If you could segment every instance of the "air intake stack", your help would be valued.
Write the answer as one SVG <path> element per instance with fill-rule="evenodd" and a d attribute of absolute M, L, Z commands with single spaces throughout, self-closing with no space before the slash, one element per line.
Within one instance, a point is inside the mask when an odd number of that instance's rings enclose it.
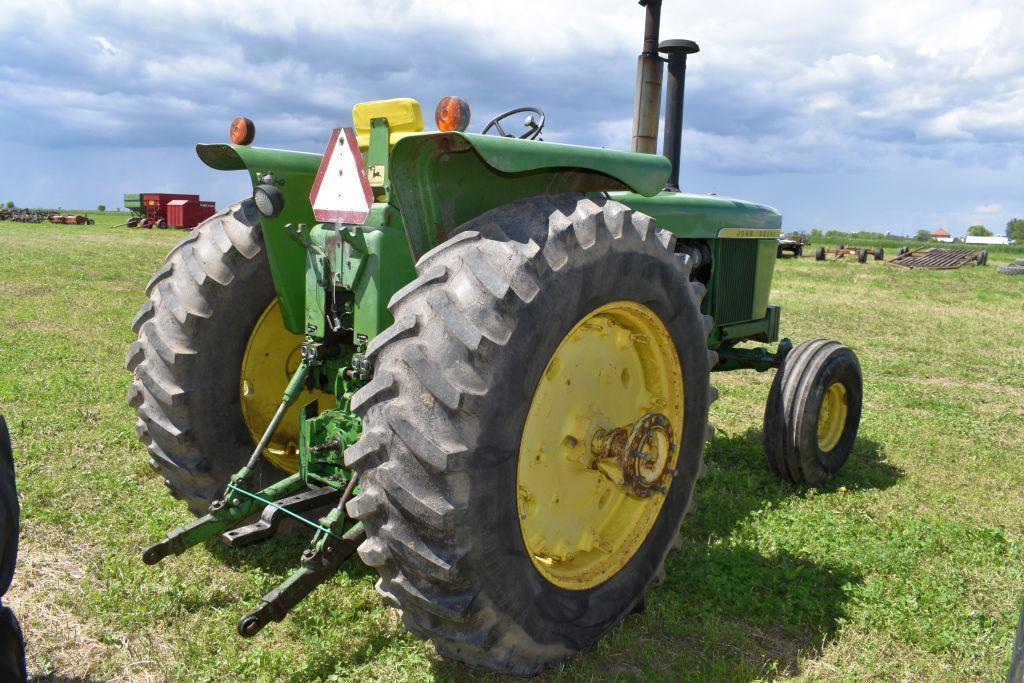
<path fill-rule="evenodd" d="M 651 154 L 657 153 L 657 143 L 663 74 L 663 60 L 658 54 L 660 18 L 662 0 L 640 0 L 640 4 L 646 8 L 646 17 L 643 50 L 638 59 L 636 90 L 634 109 L 632 139 L 632 151 Z"/>

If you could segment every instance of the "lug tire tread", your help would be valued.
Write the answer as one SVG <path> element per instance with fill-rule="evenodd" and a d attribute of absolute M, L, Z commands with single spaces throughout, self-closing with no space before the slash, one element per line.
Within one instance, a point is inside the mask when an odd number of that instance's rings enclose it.
<path fill-rule="evenodd" d="M 196 331 L 208 322 L 214 313 L 214 304 L 222 290 L 233 283 L 245 262 L 263 258 L 262 232 L 257 213 L 249 201 L 243 201 L 217 213 L 198 226 L 169 252 L 164 264 L 151 279 L 145 290 L 147 298 L 132 322 L 132 329 L 139 337 L 129 348 L 125 366 L 134 375 L 127 400 L 137 413 L 136 433 L 150 453 L 150 464 L 161 476 L 173 495 L 186 501 L 194 514 L 204 514 L 210 500 L 223 488 L 225 477 L 210 466 L 207 453 L 209 445 L 201 443 L 191 427 L 193 414 L 189 404 L 199 385 L 191 376 L 197 355 L 204 351 L 195 347 Z"/>
<path fill-rule="evenodd" d="M 504 352 L 514 326 L 516 302 L 528 302 L 540 294 L 539 272 L 564 268 L 574 250 L 586 251 L 603 242 L 625 239 L 653 253 L 673 250 L 675 237 L 654 228 L 650 218 L 611 201 L 585 199 L 578 194 L 524 199 L 473 220 L 446 242 L 424 255 L 416 266 L 420 276 L 394 296 L 389 306 L 401 331 L 381 333 L 370 346 L 376 369 L 389 374 L 389 390 L 383 393 L 373 380 L 353 397 L 352 407 L 363 420 L 364 437 L 345 452 L 346 464 L 359 472 L 363 492 L 348 504 L 347 512 L 366 527 L 368 536 L 358 554 L 379 572 L 378 593 L 401 610 L 403 623 L 412 633 L 432 641 L 439 652 L 475 667 L 511 674 L 531 675 L 574 654 L 562 645 L 537 642 L 490 598 L 461 567 L 460 562 L 472 548 L 454 531 L 465 521 L 469 510 L 469 456 L 478 464 L 509 455 L 482 450 L 471 454 L 467 444 L 475 444 L 480 431 L 473 412 L 474 402 L 490 400 L 496 390 L 487 358 Z M 520 226 L 541 220 L 549 231 L 542 249 Z M 664 554 L 649 586 L 664 579 Z M 685 289 L 698 303 L 704 292 L 703 285 Z M 718 395 L 709 390 L 708 401 Z"/>

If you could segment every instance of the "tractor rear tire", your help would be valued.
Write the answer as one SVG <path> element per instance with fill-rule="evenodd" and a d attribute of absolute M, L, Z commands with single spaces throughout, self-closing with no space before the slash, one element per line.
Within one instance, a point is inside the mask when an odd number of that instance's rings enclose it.
<path fill-rule="evenodd" d="M 815 254 L 815 260 L 820 261 L 825 261 L 826 257 L 825 247 L 817 247 Z"/>
<path fill-rule="evenodd" d="M 784 249 L 782 245 L 777 246 L 777 259 L 782 259 L 784 254 Z"/>
<path fill-rule="evenodd" d="M 132 329 L 139 338 L 129 348 L 125 365 L 134 376 L 127 401 L 137 412 L 136 434 L 149 450 L 151 467 L 160 474 L 173 495 L 186 501 L 193 514 L 204 515 L 210 502 L 221 493 L 229 477 L 245 463 L 254 445 L 241 411 L 239 388 L 241 362 L 252 328 L 276 295 L 264 247 L 259 215 L 251 200 L 245 200 L 208 218 L 173 249 L 146 288 L 148 299 L 132 322 Z M 281 474 L 261 458 L 255 483 L 259 488 L 279 478 Z"/>
<path fill-rule="evenodd" d="M 860 420 L 862 401 L 862 377 L 858 359 L 853 351 L 835 341 L 817 339 L 800 344 L 790 352 L 777 372 L 769 393 L 764 419 L 764 448 L 769 465 L 778 476 L 793 483 L 818 485 L 839 471 L 848 458 L 856 438 Z M 839 405 L 835 430 L 828 430 L 827 415 L 822 415 L 823 404 Z M 822 437 L 822 419 L 826 419 L 825 443 Z M 840 400 L 828 400 L 833 391 Z"/>
<path fill-rule="evenodd" d="M 352 409 L 363 418 L 362 440 L 345 451 L 345 464 L 359 472 L 362 492 L 348 504 L 348 514 L 364 523 L 368 539 L 358 548 L 361 559 L 380 573 L 377 590 L 402 613 L 403 624 L 414 634 L 433 641 L 439 652 L 474 667 L 508 674 L 531 675 L 589 648 L 643 602 L 646 590 L 663 580 L 665 555 L 679 543 L 679 529 L 701 469 L 703 446 L 710 433 L 706 415 L 714 395 L 709 372 L 718 357 L 705 346 L 712 320 L 699 312 L 705 286 L 690 281 L 691 257 L 673 252 L 676 237 L 655 227 L 652 219 L 612 200 L 569 195 L 531 197 L 494 209 L 462 226 L 455 235 L 419 259 L 418 278 L 394 295 L 389 306 L 396 323 L 372 341 L 366 353 L 374 367 L 374 379 L 353 396 Z M 533 457 L 522 458 L 526 420 L 541 382 L 563 377 L 555 353 L 587 317 L 602 306 L 640 303 L 662 322 L 682 376 L 678 461 L 650 526 L 604 582 L 573 591 L 543 576 L 521 530 L 519 472 Z M 622 382 L 618 394 L 629 398 L 630 374 L 613 372 L 599 381 Z M 576 508 L 553 508 L 570 521 Z M 577 448 L 578 442 L 567 436 L 563 448 Z M 551 452 L 550 459 L 566 457 L 564 452 Z"/>

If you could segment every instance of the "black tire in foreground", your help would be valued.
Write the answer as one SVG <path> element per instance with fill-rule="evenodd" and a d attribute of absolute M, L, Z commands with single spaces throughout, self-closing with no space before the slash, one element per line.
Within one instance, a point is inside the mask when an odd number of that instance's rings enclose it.
<path fill-rule="evenodd" d="M 147 446 L 151 465 L 162 477 L 174 496 L 186 500 L 192 513 L 204 515 L 210 502 L 220 493 L 230 476 L 247 461 L 254 444 L 242 416 L 239 392 L 239 373 L 244 352 L 253 326 L 276 295 L 264 249 L 259 215 L 250 199 L 222 211 L 203 222 L 171 251 L 146 288 L 147 300 L 131 324 L 138 337 L 128 351 L 125 367 L 135 375 L 127 399 L 137 414 L 136 436 Z M 262 458 L 255 485 L 267 485 L 281 475 Z"/>
<path fill-rule="evenodd" d="M 5 418 L 0 414 L 0 598 L 6 593 L 12 582 L 17 557 L 19 534 L 20 511 L 17 495 L 12 445 Z M 23 681 L 27 678 L 24 641 L 21 628 L 13 612 L 0 603 L 0 681 Z"/>
<path fill-rule="evenodd" d="M 703 446 L 710 433 L 706 415 L 714 394 L 708 374 L 717 357 L 705 347 L 712 321 L 699 312 L 704 286 L 690 281 L 690 257 L 673 253 L 675 236 L 655 228 L 653 220 L 611 200 L 562 195 L 519 200 L 479 216 L 417 263 L 419 277 L 391 298 L 394 325 L 371 342 L 367 354 L 375 368 L 373 380 L 353 397 L 352 407 L 363 419 L 363 438 L 345 453 L 345 463 L 359 472 L 363 492 L 349 503 L 348 513 L 365 524 L 368 536 L 358 554 L 382 576 L 376 587 L 389 603 L 401 609 L 403 622 L 411 632 L 433 641 L 439 652 L 478 668 L 528 676 L 590 647 L 643 602 L 646 590 L 662 580 L 666 555 L 674 545 L 702 463 Z M 570 591 L 547 580 L 535 567 L 525 545 L 517 505 L 517 470 L 524 425 L 534 392 L 561 340 L 583 317 L 604 304 L 622 301 L 641 302 L 658 316 L 670 334 L 682 370 L 685 410 L 676 471 L 652 527 L 625 565 L 600 585 Z"/>
<path fill-rule="evenodd" d="M 862 264 L 867 262 L 868 250 L 863 248 L 857 251 L 857 259 L 858 263 L 862 263 Z"/>
<path fill-rule="evenodd" d="M 997 272 L 1007 275 L 1024 275 L 1024 265 L 1006 265 L 997 267 Z"/>
<path fill-rule="evenodd" d="M 768 397 L 764 418 L 764 446 L 769 466 L 780 477 L 795 483 L 820 484 L 839 471 L 848 458 L 856 438 L 860 419 L 862 399 L 862 377 L 858 359 L 853 351 L 835 341 L 817 339 L 800 344 L 791 351 L 777 372 Z M 828 404 L 834 408 L 838 399 L 841 412 L 845 405 L 845 418 L 824 445 L 821 438 L 819 420 L 829 391 L 842 396 L 833 396 Z"/>
<path fill-rule="evenodd" d="M 988 254 L 987 250 L 981 250 L 977 257 L 977 264 L 982 266 L 987 265 L 988 261 Z"/>
<path fill-rule="evenodd" d="M 1011 664 L 1009 673 L 1007 679 L 1008 683 L 1024 683 L 1024 608 L 1022 608 L 1018 623 L 1016 635 L 1011 656 Z"/>
<path fill-rule="evenodd" d="M 874 260 L 879 261 L 884 260 L 884 249 L 880 247 L 873 250 Z"/>
<path fill-rule="evenodd" d="M 826 257 L 825 251 L 825 247 L 817 247 L 815 254 L 815 259 L 818 261 L 824 261 Z"/>

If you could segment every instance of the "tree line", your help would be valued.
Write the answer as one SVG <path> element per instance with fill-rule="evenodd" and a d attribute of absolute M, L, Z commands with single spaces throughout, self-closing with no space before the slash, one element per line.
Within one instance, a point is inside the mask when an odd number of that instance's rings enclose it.
<path fill-rule="evenodd" d="M 855 239 L 874 240 L 891 239 L 898 236 L 887 233 L 872 231 L 859 231 L 849 232 L 837 230 L 823 230 L 815 228 L 810 231 L 810 237 L 829 240 Z M 1006 225 L 1005 235 L 1011 240 L 1018 243 L 1024 243 L 1024 218 L 1012 218 Z M 967 236 L 992 236 L 993 232 L 983 225 L 974 225 L 967 228 Z M 921 229 L 912 238 L 917 241 L 930 241 L 932 238 L 929 230 Z"/>

